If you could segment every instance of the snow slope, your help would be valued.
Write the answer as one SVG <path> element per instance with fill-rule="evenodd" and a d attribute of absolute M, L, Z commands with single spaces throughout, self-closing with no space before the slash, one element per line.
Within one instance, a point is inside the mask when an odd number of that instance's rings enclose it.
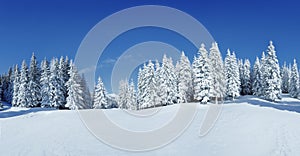
<path fill-rule="evenodd" d="M 115 149 L 97 140 L 87 129 L 81 121 L 76 111 L 69 111 L 65 110 L 61 111 L 48 109 L 28 109 L 12 108 L 4 110 L 0 112 L 0 156 L 21 155 L 43 155 L 47 156 L 60 155 L 76 155 L 80 156 L 85 155 L 144 155 L 148 156 L 159 155 L 218 155 L 269 156 L 284 155 L 295 156 L 300 155 L 300 114 L 296 112 L 286 111 L 291 109 L 283 110 L 290 105 L 296 107 L 300 106 L 300 101 L 284 97 L 283 102 L 277 103 L 271 103 L 255 98 L 251 96 L 247 96 L 233 102 L 224 104 L 221 115 L 213 128 L 208 135 L 199 138 L 199 131 L 201 123 L 208 108 L 207 105 L 198 105 L 198 112 L 193 122 L 183 135 L 170 144 L 157 150 L 146 152 L 129 152 Z M 135 125 L 131 122 L 133 117 L 121 110 L 116 109 L 104 111 L 117 123 L 127 128 L 142 129 L 157 128 L 172 118 L 178 109 L 179 105 L 173 105 L 162 108 L 154 108 L 160 109 L 156 115 L 151 116 L 149 120 L 135 120 Z M 271 106 L 286 106 L 282 110 L 271 108 Z"/>

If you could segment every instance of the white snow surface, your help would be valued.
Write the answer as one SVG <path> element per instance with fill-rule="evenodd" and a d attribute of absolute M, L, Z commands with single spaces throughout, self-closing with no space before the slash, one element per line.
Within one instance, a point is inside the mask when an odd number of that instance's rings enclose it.
<path fill-rule="evenodd" d="M 300 101 L 284 96 L 283 101 L 278 103 L 270 103 L 256 98 L 252 96 L 246 96 L 232 102 L 226 102 L 223 106 L 222 111 L 215 125 L 209 133 L 203 137 L 199 137 L 199 131 L 206 112 L 209 106 L 193 103 L 184 105 L 197 105 L 198 112 L 195 118 L 185 132 L 173 142 L 156 150 L 144 152 L 131 152 L 115 149 L 103 143 L 92 135 L 82 122 L 76 111 L 46 109 L 36 108 L 31 109 L 23 108 L 7 108 L 0 112 L 0 155 L 11 156 L 21 155 L 36 156 L 42 155 L 49 156 L 57 155 L 62 156 L 69 155 L 73 156 L 108 155 L 143 155 L 147 156 L 160 155 L 203 155 L 208 156 L 212 155 L 233 156 L 237 155 L 250 156 L 296 156 L 300 155 L 300 114 L 296 112 L 290 111 L 295 107 L 300 108 Z M 159 109 L 158 114 L 151 116 L 151 124 L 142 120 L 133 120 L 137 123 L 135 128 L 145 129 L 150 128 L 152 124 L 156 126 L 162 125 L 174 116 L 179 108 L 179 104 L 153 109 Z M 123 126 L 132 126 L 131 122 L 133 117 L 121 110 L 117 109 L 105 110 L 106 115 L 112 116 L 117 123 Z M 283 106 L 276 109 L 271 106 Z"/>

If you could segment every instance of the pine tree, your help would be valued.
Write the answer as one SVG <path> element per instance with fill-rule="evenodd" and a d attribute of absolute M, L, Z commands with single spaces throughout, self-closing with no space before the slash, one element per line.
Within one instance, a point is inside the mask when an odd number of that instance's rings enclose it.
<path fill-rule="evenodd" d="M 211 83 L 212 81 L 211 74 L 211 70 L 209 62 L 208 53 L 206 49 L 204 44 L 201 44 L 201 46 L 198 52 L 199 57 L 194 57 L 193 65 L 193 71 L 194 79 L 193 77 L 194 93 L 194 98 L 202 103 L 206 104 L 209 100 L 210 96 Z"/>
<path fill-rule="evenodd" d="M 62 90 L 64 96 L 62 97 L 65 99 L 62 99 L 64 104 L 66 103 L 66 99 L 68 95 L 68 93 L 66 85 L 65 85 L 68 81 L 70 77 L 69 73 L 68 73 L 70 69 L 70 65 L 68 61 L 68 57 L 67 56 L 65 60 L 64 57 L 61 57 L 59 61 L 59 67 L 58 74 L 61 80 Z"/>
<path fill-rule="evenodd" d="M 87 85 L 87 84 L 84 74 L 82 74 L 81 79 L 81 84 L 83 91 L 84 107 L 86 109 L 93 109 L 93 101 L 91 93 L 88 86 Z M 105 107 L 109 108 L 110 106 L 108 105 Z M 69 89 L 67 88 L 66 88 L 67 90 Z"/>
<path fill-rule="evenodd" d="M 218 45 L 215 41 L 213 44 L 212 42 L 212 46 L 210 50 L 210 56 L 209 56 L 211 68 L 212 70 L 212 83 L 213 85 L 211 89 L 210 90 L 211 97 L 218 98 L 223 98 L 225 95 L 225 82 L 224 66 L 221 54 L 219 50 Z"/>
<path fill-rule="evenodd" d="M 278 61 L 276 54 L 275 48 L 272 41 L 271 40 L 267 50 L 268 54 L 268 56 L 266 57 L 264 73 L 265 83 L 266 88 L 265 93 L 265 99 L 272 101 L 274 101 L 277 99 L 281 99 L 281 80 L 280 69 Z"/>
<path fill-rule="evenodd" d="M 291 73 L 289 69 L 286 64 L 286 62 L 284 62 L 284 65 L 281 69 L 282 85 L 281 84 L 282 93 L 289 93 L 289 89 L 290 73 Z"/>
<path fill-rule="evenodd" d="M 244 95 L 251 95 L 252 92 L 250 91 L 252 90 L 251 87 L 251 74 L 250 69 L 251 71 L 251 65 L 249 60 L 247 59 L 246 59 L 243 65 L 241 83 L 241 94 Z"/>
<path fill-rule="evenodd" d="M 299 96 L 299 73 L 296 60 L 294 58 L 294 63 L 292 67 L 292 70 L 290 80 L 289 92 L 291 97 L 294 98 L 298 98 Z"/>
<path fill-rule="evenodd" d="M 12 105 L 15 107 L 19 106 L 18 103 L 19 90 L 20 82 L 20 72 L 18 68 L 18 65 L 16 65 L 14 71 L 14 76 L 15 74 L 14 78 L 13 93 L 13 98 Z"/>
<path fill-rule="evenodd" d="M 2 78 L 0 78 L 0 108 L 3 108 L 2 99 L 1 94 L 2 96 Z"/>
<path fill-rule="evenodd" d="M 234 52 L 231 56 L 230 50 L 228 48 L 228 52 L 227 55 L 225 59 L 225 68 L 226 86 L 226 97 L 230 99 L 234 99 L 240 96 L 239 91 L 240 83 L 239 74 L 239 70 L 235 54 Z"/>
<path fill-rule="evenodd" d="M 41 77 L 40 81 L 41 87 L 41 107 L 50 107 L 51 102 L 50 101 L 51 92 L 50 85 L 50 70 L 49 63 L 46 59 L 42 61 L 41 66 Z"/>
<path fill-rule="evenodd" d="M 59 76 L 59 65 L 58 60 L 59 59 L 55 58 L 53 60 L 52 58 L 50 69 L 51 74 L 50 75 L 50 97 L 51 107 L 59 108 L 63 108 L 64 106 L 65 98 L 64 96 L 62 79 Z"/>
<path fill-rule="evenodd" d="M 20 82 L 18 94 L 18 101 L 17 105 L 21 107 L 29 107 L 30 105 L 30 103 L 28 102 L 32 101 L 31 98 L 29 86 L 28 73 L 28 68 L 26 63 L 25 60 L 22 63 L 21 73 L 20 78 Z"/>
<path fill-rule="evenodd" d="M 267 77 L 266 72 L 266 59 L 265 52 L 262 52 L 261 61 L 260 60 L 261 66 L 261 74 L 262 72 L 261 79 L 261 95 L 263 98 L 266 94 L 266 86 L 267 88 L 266 84 L 267 86 L 266 81 Z"/>
<path fill-rule="evenodd" d="M 162 81 L 161 81 L 163 78 L 161 74 L 162 70 L 162 69 L 158 60 L 156 60 L 155 65 L 155 74 L 154 72 L 155 78 L 155 83 L 156 81 L 155 86 L 156 96 L 155 101 L 156 105 L 162 105 L 162 98 L 159 96 L 162 94 L 161 89 Z M 178 88 L 177 89 L 178 91 Z"/>
<path fill-rule="evenodd" d="M 242 59 L 238 59 L 239 74 L 241 84 L 240 87 L 240 94 L 243 95 L 242 92 L 243 88 L 242 90 L 245 79 L 244 81 L 244 64 Z"/>
<path fill-rule="evenodd" d="M 81 109 L 86 109 L 87 107 L 84 100 L 84 90 L 81 84 L 82 84 L 82 80 L 78 73 L 78 72 L 74 64 L 71 61 L 69 73 L 70 77 L 66 85 L 68 89 L 68 93 L 67 102 L 65 107 L 66 107 L 72 110 Z"/>
<path fill-rule="evenodd" d="M 156 81 L 159 81 L 160 87 L 159 91 L 157 95 L 160 97 L 162 106 L 163 105 L 168 105 L 172 104 L 177 101 L 177 87 L 176 78 L 177 80 L 174 64 L 173 66 L 173 62 L 171 58 L 167 58 L 167 57 L 165 54 L 163 57 L 162 67 L 160 69 L 160 73 L 157 73 L 160 75 L 160 79 Z"/>
<path fill-rule="evenodd" d="M 156 84 L 154 72 L 155 72 L 154 67 L 154 65 L 151 60 L 150 60 L 146 67 L 142 70 L 144 70 L 144 79 L 141 81 L 144 81 L 145 89 L 143 94 L 143 98 L 144 104 L 143 102 L 140 106 L 140 108 L 146 108 L 155 107 L 156 105 L 156 99 L 157 95 L 156 90 Z"/>
<path fill-rule="evenodd" d="M 14 73 L 11 67 L 10 67 L 7 74 L 3 76 L 2 81 L 2 88 L 3 96 L 3 100 L 9 103 L 12 103 L 13 93 L 13 87 Z"/>
<path fill-rule="evenodd" d="M 29 83 L 28 87 L 30 88 L 30 95 L 31 97 L 29 102 L 29 106 L 31 107 L 35 107 L 40 105 L 41 99 L 41 94 L 40 77 L 40 72 L 39 70 L 37 61 L 35 56 L 33 52 L 30 64 L 29 77 Z"/>
<path fill-rule="evenodd" d="M 129 102 L 129 88 L 128 81 L 126 80 L 121 80 L 119 84 L 119 93 L 117 101 L 118 101 L 119 108 L 124 109 L 129 109 L 129 104 L 128 106 Z M 144 103 L 140 104 L 143 105 L 143 104 Z"/>
<path fill-rule="evenodd" d="M 131 80 L 131 83 L 129 85 L 129 91 L 128 89 L 129 93 L 128 91 L 129 95 L 129 99 L 128 104 L 130 110 L 138 110 L 137 104 L 137 100 L 135 86 L 133 80 Z"/>
<path fill-rule="evenodd" d="M 93 107 L 96 109 L 104 109 L 108 108 L 107 95 L 105 94 L 107 94 L 103 83 L 100 77 L 98 79 L 97 85 L 95 87 L 94 96 L 94 100 L 93 104 L 94 103 Z"/>
<path fill-rule="evenodd" d="M 180 61 L 177 65 L 178 77 L 178 90 L 180 102 L 190 102 L 192 98 L 192 71 L 190 62 L 186 56 L 185 56 L 184 52 L 182 52 Z"/>
<path fill-rule="evenodd" d="M 66 98 L 68 94 L 67 93 L 67 88 L 65 84 L 66 84 L 69 78 L 68 72 L 68 68 L 67 64 L 64 59 L 64 57 L 61 57 L 59 61 L 58 76 L 58 77 L 60 80 L 59 82 L 61 87 L 62 95 L 60 100 L 62 104 L 63 107 L 66 103 Z"/>
<path fill-rule="evenodd" d="M 10 74 L 8 76 L 8 83 L 9 81 L 7 91 L 6 101 L 9 103 L 12 103 L 13 97 L 13 89 L 14 83 L 13 85 L 14 81 L 14 78 L 15 76 L 13 71 L 12 68 L 10 68 L 11 70 Z"/>
<path fill-rule="evenodd" d="M 138 104 L 138 108 L 139 110 L 141 106 L 144 102 L 145 92 L 146 85 L 145 84 L 144 78 L 145 80 L 145 70 L 144 70 L 146 67 L 146 63 L 145 65 L 144 63 L 143 68 L 139 68 L 138 77 L 138 94 L 137 98 Z M 121 81 L 120 83 L 120 88 L 121 86 Z"/>
<path fill-rule="evenodd" d="M 257 96 L 262 96 L 263 92 L 262 77 L 261 66 L 259 58 L 257 56 L 255 63 L 253 67 L 253 73 L 252 71 L 253 75 L 252 90 L 253 94 Z"/>

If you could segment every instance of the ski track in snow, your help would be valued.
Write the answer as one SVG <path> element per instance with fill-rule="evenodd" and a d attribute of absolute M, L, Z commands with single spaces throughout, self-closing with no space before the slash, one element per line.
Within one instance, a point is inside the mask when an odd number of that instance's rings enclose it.
<path fill-rule="evenodd" d="M 289 156 L 290 154 L 290 150 L 289 148 L 287 134 L 286 125 L 279 125 L 281 126 L 277 128 L 276 139 L 276 147 L 274 155 L 277 156 Z"/>

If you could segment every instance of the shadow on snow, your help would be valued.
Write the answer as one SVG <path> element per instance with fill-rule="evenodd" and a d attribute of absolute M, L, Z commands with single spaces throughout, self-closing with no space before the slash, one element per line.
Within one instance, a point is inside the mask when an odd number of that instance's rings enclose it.
<path fill-rule="evenodd" d="M 12 109 L 11 108 L 11 104 L 10 104 L 3 102 L 2 101 L 3 106 L 4 107 L 0 109 L 0 118 L 7 118 L 19 116 L 24 115 L 31 113 L 33 113 L 45 111 L 53 111 L 57 109 L 47 108 L 28 108 L 23 110 L 9 111 L 5 111 L 6 110 Z M 4 110 L 5 112 L 3 112 Z"/>
<path fill-rule="evenodd" d="M 264 107 L 269 107 L 281 110 L 293 111 L 294 112 L 300 113 L 300 100 L 295 99 L 291 98 L 287 95 L 283 95 L 282 97 L 283 99 L 288 98 L 293 100 L 291 101 L 284 101 L 272 102 L 264 100 L 254 96 L 246 96 L 242 97 L 238 100 L 235 101 L 235 103 L 248 103 L 250 104 L 259 106 Z"/>

